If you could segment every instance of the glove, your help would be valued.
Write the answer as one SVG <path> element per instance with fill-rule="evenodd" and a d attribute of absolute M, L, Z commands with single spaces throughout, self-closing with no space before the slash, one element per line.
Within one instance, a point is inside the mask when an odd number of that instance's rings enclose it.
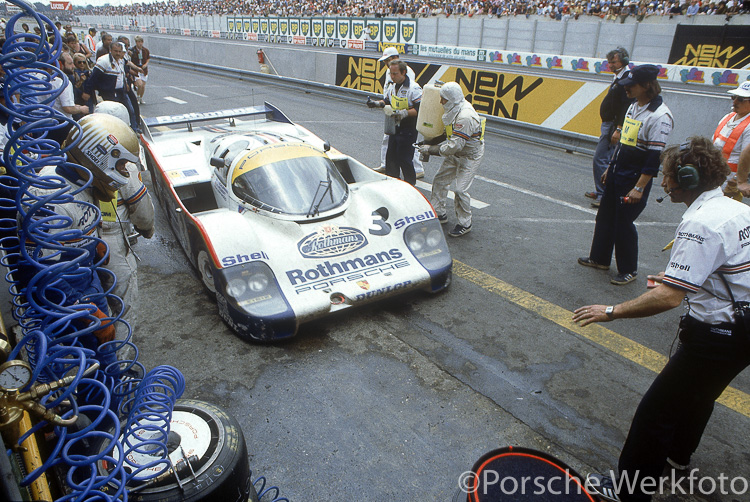
<path fill-rule="evenodd" d="M 115 339 L 115 327 L 113 321 L 105 321 L 104 319 L 108 317 L 104 312 L 97 308 L 97 310 L 92 315 L 102 320 L 101 328 L 93 332 L 94 336 L 96 337 L 100 344 L 106 343 Z"/>
<path fill-rule="evenodd" d="M 417 148 L 420 155 L 429 155 L 430 153 L 430 146 L 428 145 L 419 145 Z"/>
<path fill-rule="evenodd" d="M 371 99 L 372 98 L 368 96 L 368 98 L 366 104 L 368 107 L 369 108 L 375 108 L 377 107 L 377 103 Z"/>
<path fill-rule="evenodd" d="M 408 116 L 408 110 L 404 109 L 400 110 L 394 110 L 393 114 L 400 120 L 402 120 Z"/>
<path fill-rule="evenodd" d="M 428 150 L 428 154 L 436 156 L 440 156 L 440 145 L 429 145 Z"/>

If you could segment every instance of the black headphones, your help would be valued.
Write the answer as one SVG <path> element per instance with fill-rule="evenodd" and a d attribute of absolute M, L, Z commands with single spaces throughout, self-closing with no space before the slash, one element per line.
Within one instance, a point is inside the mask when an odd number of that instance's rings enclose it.
<path fill-rule="evenodd" d="M 680 144 L 680 161 L 676 168 L 676 177 L 679 187 L 684 190 L 691 190 L 697 188 L 700 182 L 700 178 L 698 170 L 694 165 L 685 163 L 685 158 L 690 152 L 692 143 L 690 141 Z M 700 163 L 698 163 L 698 167 L 700 167 Z"/>
<path fill-rule="evenodd" d="M 628 51 L 622 47 L 618 47 L 614 50 L 619 56 L 620 62 L 624 65 L 622 66 L 626 66 L 630 63 Z"/>

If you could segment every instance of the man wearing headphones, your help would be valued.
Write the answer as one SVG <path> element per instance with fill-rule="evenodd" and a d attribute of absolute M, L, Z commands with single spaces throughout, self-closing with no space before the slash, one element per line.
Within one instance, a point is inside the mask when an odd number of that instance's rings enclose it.
<path fill-rule="evenodd" d="M 586 197 L 593 199 L 592 207 L 599 207 L 604 190 L 604 185 L 601 179 L 610 162 L 612 152 L 619 141 L 624 118 L 631 101 L 628 97 L 621 82 L 629 75 L 629 59 L 628 52 L 623 48 L 619 47 L 607 53 L 607 59 L 610 71 L 614 74 L 614 79 L 600 106 L 601 128 L 600 138 L 593 159 L 593 171 L 595 186 L 595 191 L 585 193 Z"/>
<path fill-rule="evenodd" d="M 639 404 L 619 460 L 619 480 L 607 475 L 591 474 L 587 481 L 589 489 L 612 501 L 649 501 L 667 462 L 677 470 L 687 470 L 692 454 L 696 449 L 713 410 L 714 402 L 735 377 L 750 364 L 750 312 L 747 308 L 750 290 L 750 207 L 724 196 L 721 187 L 730 171 L 720 150 L 707 138 L 695 137 L 680 146 L 669 146 L 661 156 L 664 177 L 661 184 L 671 201 L 688 206 L 678 227 L 666 271 L 648 278 L 655 282 L 654 287 L 635 299 L 616 305 L 588 305 L 575 310 L 573 320 L 584 326 L 594 322 L 606 322 L 621 318 L 647 317 L 675 308 L 686 298 L 689 312 L 680 321 L 679 330 L 680 344 Z"/>

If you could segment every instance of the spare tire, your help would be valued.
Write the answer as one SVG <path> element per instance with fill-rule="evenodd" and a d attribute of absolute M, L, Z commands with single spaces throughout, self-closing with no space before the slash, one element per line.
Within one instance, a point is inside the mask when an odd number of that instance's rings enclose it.
<path fill-rule="evenodd" d="M 179 473 L 180 485 L 173 474 L 159 482 L 142 488 L 138 488 L 137 477 L 128 484 L 128 500 L 138 502 L 191 502 L 204 501 L 241 502 L 258 502 L 257 494 L 251 480 L 246 444 L 241 428 L 236 420 L 216 406 L 202 401 L 183 399 L 175 404 L 170 427 L 171 432 L 178 434 L 180 443 L 170 454 L 173 464 L 183 459 L 183 450 L 188 457 L 196 456 L 197 460 L 190 462 L 195 475 L 188 469 L 182 469 Z M 106 462 L 100 462 L 99 470 L 107 470 Z"/>

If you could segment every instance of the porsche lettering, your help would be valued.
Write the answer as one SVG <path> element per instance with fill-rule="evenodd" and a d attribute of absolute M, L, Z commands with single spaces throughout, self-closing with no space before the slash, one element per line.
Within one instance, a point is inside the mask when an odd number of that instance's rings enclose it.
<path fill-rule="evenodd" d="M 324 278 L 332 277 L 389 262 L 399 259 L 403 256 L 399 249 L 393 248 L 391 250 L 365 256 L 361 258 L 357 258 L 335 262 L 326 261 L 313 268 L 305 270 L 297 269 L 285 272 L 292 286 L 294 286 L 311 281 L 315 281 Z"/>
<path fill-rule="evenodd" d="M 407 259 L 399 259 L 399 260 L 382 265 L 362 269 L 357 272 L 305 283 L 295 288 L 295 292 L 298 294 L 308 291 L 328 290 L 336 285 L 351 282 L 360 282 L 364 279 L 379 275 L 391 276 L 396 270 L 411 266 Z"/>

